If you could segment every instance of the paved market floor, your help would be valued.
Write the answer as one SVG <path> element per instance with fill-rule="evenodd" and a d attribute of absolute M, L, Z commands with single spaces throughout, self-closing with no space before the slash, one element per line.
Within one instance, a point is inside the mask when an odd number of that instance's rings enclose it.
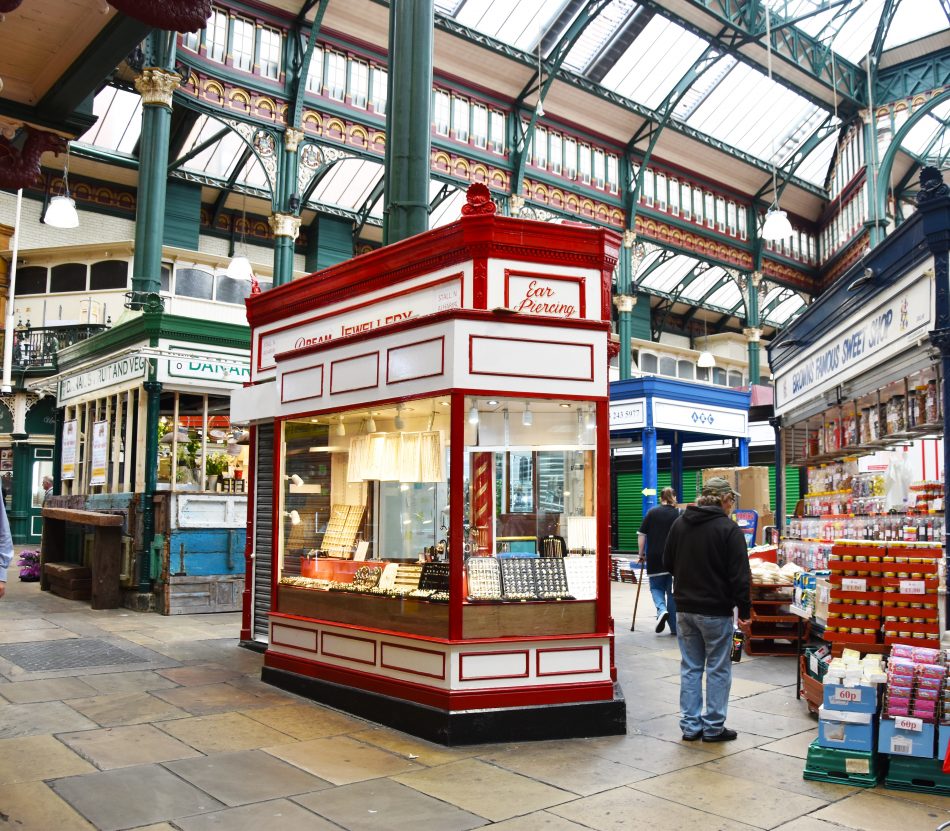
<path fill-rule="evenodd" d="M 91 829 L 320 831 L 324 829 L 467 829 L 491 825 L 504 831 L 590 829 L 843 831 L 931 831 L 950 818 L 950 801 L 945 797 L 808 782 L 801 775 L 807 746 L 816 734 L 815 721 L 794 695 L 794 661 L 780 658 L 744 659 L 736 669 L 728 723 L 741 734 L 729 744 L 683 744 L 677 724 L 678 654 L 674 637 L 653 632 L 653 610 L 647 590 L 641 595 L 636 631 L 629 630 L 635 585 L 613 584 L 619 672 L 628 703 L 628 735 L 620 737 L 446 749 L 329 709 L 260 683 L 261 655 L 237 647 L 239 615 L 168 617 L 117 610 L 93 612 L 85 603 L 61 600 L 15 578 L 0 605 L 0 830 L 41 831 Z"/>

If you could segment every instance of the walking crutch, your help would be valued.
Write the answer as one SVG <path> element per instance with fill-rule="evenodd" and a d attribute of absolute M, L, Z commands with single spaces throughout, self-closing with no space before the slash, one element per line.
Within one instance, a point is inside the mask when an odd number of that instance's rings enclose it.
<path fill-rule="evenodd" d="M 631 631 L 635 631 L 635 627 L 636 613 L 642 584 L 644 567 L 642 561 L 640 564 L 640 571 L 639 578 L 637 581 L 637 589 L 633 613 L 633 617 L 631 623 Z"/>

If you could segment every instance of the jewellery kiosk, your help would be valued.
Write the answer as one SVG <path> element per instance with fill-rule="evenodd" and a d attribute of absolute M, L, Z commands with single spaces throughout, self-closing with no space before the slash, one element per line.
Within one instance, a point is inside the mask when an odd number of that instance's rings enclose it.
<path fill-rule="evenodd" d="M 253 556 L 272 558 L 269 636 L 262 677 L 273 684 L 444 744 L 623 733 L 626 710 L 614 669 L 609 577 L 608 356 L 610 281 L 620 242 L 611 231 L 498 217 L 484 185 L 471 186 L 462 219 L 251 298 L 247 305 L 252 334 L 252 383 L 232 396 L 232 412 L 274 430 L 273 469 L 255 472 L 274 483 L 272 552 L 259 544 Z M 257 522 L 269 522 L 258 503 Z"/>

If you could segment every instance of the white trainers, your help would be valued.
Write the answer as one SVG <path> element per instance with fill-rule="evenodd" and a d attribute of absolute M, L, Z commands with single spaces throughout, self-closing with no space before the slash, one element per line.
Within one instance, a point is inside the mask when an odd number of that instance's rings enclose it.
<path fill-rule="evenodd" d="M 665 611 L 659 615 L 655 629 L 655 633 L 662 633 L 666 626 L 667 621 L 669 617 L 669 613 Z"/>

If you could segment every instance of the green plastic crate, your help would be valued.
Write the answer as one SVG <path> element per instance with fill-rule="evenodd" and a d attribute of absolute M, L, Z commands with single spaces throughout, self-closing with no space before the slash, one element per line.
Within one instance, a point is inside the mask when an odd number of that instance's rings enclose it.
<path fill-rule="evenodd" d="M 942 772 L 942 760 L 892 755 L 885 783 L 888 788 L 950 796 L 950 774 Z"/>
<path fill-rule="evenodd" d="M 820 781 L 862 787 L 876 787 L 886 764 L 886 758 L 875 751 L 858 751 L 820 747 L 815 739 L 809 748 L 803 778 L 809 780 Z"/>
<path fill-rule="evenodd" d="M 812 655 L 821 647 L 806 647 L 804 651 L 804 658 L 805 656 L 804 667 L 805 673 L 809 676 L 823 682 L 825 676 L 829 665 L 827 661 L 821 658 L 816 658 L 812 662 Z"/>

